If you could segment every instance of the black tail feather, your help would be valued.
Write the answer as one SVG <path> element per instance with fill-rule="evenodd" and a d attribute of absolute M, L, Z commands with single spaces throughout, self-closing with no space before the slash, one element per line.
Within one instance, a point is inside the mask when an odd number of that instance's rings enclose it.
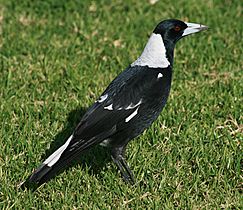
<path fill-rule="evenodd" d="M 43 184 L 42 180 L 43 178 L 44 177 L 49 173 L 52 168 L 45 164 L 43 164 L 35 170 L 20 187 L 23 189 L 26 188 L 30 189 L 34 189 L 38 188 L 41 184 Z"/>
<path fill-rule="evenodd" d="M 90 142 L 82 145 L 83 146 L 76 149 L 77 150 L 72 150 L 72 152 L 68 151 L 63 153 L 63 154 L 57 162 L 51 167 L 44 163 L 34 171 L 30 177 L 21 185 L 21 188 L 35 189 L 42 185 L 43 183 L 47 182 L 55 176 L 60 173 L 65 169 L 70 166 L 72 162 L 73 162 L 79 158 L 81 153 L 90 148 L 95 142 L 96 144 L 95 140 Z"/>
<path fill-rule="evenodd" d="M 71 165 L 72 162 L 78 159 L 83 152 L 91 148 L 91 147 L 100 143 L 114 132 L 115 128 L 114 126 L 112 129 L 106 132 L 100 134 L 88 140 L 84 141 L 82 140 L 70 142 L 70 137 L 72 141 L 74 136 L 70 136 L 68 140 L 71 144 L 65 143 L 61 148 L 65 146 L 64 151 L 60 150 L 57 154 L 58 159 L 53 165 L 52 161 L 53 159 L 48 160 L 51 162 L 46 161 L 49 159 L 49 158 L 38 168 L 34 171 L 30 177 L 22 184 L 21 188 L 29 188 L 33 189 L 37 188 L 44 183 L 48 181 L 55 176 Z M 62 153 L 60 157 L 59 158 L 60 152 Z M 56 153 L 54 152 L 50 157 Z M 66 147 L 65 144 L 69 144 Z M 60 148 L 59 148 L 56 152 L 60 149 Z"/>

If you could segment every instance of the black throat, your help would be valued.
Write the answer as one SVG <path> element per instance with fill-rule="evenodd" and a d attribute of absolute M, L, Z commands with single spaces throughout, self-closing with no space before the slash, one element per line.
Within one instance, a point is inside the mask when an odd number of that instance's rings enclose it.
<path fill-rule="evenodd" d="M 171 67 L 173 67 L 174 56 L 174 52 L 175 44 L 173 42 L 165 40 L 163 40 L 165 46 L 166 52 L 166 56 L 170 63 Z"/>

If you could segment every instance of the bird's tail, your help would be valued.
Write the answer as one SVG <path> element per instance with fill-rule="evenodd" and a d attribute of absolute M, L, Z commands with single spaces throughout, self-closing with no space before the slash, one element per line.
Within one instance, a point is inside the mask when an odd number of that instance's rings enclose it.
<path fill-rule="evenodd" d="M 58 149 L 47 158 L 30 176 L 22 185 L 21 183 L 21 188 L 28 188 L 35 189 L 52 178 L 58 173 L 60 172 L 68 166 L 69 166 L 72 161 L 78 157 L 80 153 L 94 144 L 94 140 L 86 143 L 81 143 L 83 144 L 76 147 L 77 146 L 70 141 L 74 138 L 72 134 L 65 143 Z"/>

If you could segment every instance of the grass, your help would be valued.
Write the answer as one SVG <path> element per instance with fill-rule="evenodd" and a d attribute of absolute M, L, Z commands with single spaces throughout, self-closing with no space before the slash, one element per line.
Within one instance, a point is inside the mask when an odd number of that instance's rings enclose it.
<path fill-rule="evenodd" d="M 242 197 L 242 159 L 243 119 L 242 115 L 243 103 L 242 97 L 243 83 L 242 75 L 243 61 L 243 42 L 242 5 L 240 0 L 174 1 L 160 1 L 152 5 L 149 0 L 145 1 L 68 1 L 63 0 L 31 1 L 0 0 L 0 163 L 0 209 L 176 209 L 239 209 L 243 208 Z M 99 95 L 114 77 L 139 56 L 147 40 L 148 36 L 159 21 L 168 18 L 177 18 L 210 26 L 210 30 L 181 40 L 176 47 L 172 91 L 168 102 L 159 119 L 141 136 L 130 143 L 127 154 L 129 163 L 137 179 L 136 185 L 130 186 L 123 182 L 116 168 L 107 155 L 99 154 L 100 148 L 96 148 L 87 155 L 86 164 L 79 164 L 67 170 L 34 192 L 17 190 L 16 185 L 25 179 L 45 158 L 45 152 L 53 142 L 63 142 L 75 126 L 80 115 Z"/>

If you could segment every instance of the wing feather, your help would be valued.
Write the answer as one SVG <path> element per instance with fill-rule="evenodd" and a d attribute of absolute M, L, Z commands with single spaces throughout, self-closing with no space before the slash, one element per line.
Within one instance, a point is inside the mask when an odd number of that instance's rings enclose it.
<path fill-rule="evenodd" d="M 143 68 L 132 68 L 130 67 L 118 76 L 108 87 L 103 93 L 100 98 L 100 100 L 96 101 L 88 110 L 76 128 L 74 134 L 74 141 L 81 139 L 85 141 L 88 141 L 99 134 L 109 132 L 116 125 L 129 122 L 129 123 L 133 120 L 126 120 L 138 107 L 138 112 L 140 107 L 146 106 L 146 99 L 147 101 L 150 93 L 154 97 L 154 92 L 158 91 L 156 88 L 159 82 L 157 77 L 159 70 L 154 70 Z M 116 131 L 112 131 L 115 132 L 120 128 L 116 128 Z M 107 138 L 107 134 L 103 136 Z"/>

